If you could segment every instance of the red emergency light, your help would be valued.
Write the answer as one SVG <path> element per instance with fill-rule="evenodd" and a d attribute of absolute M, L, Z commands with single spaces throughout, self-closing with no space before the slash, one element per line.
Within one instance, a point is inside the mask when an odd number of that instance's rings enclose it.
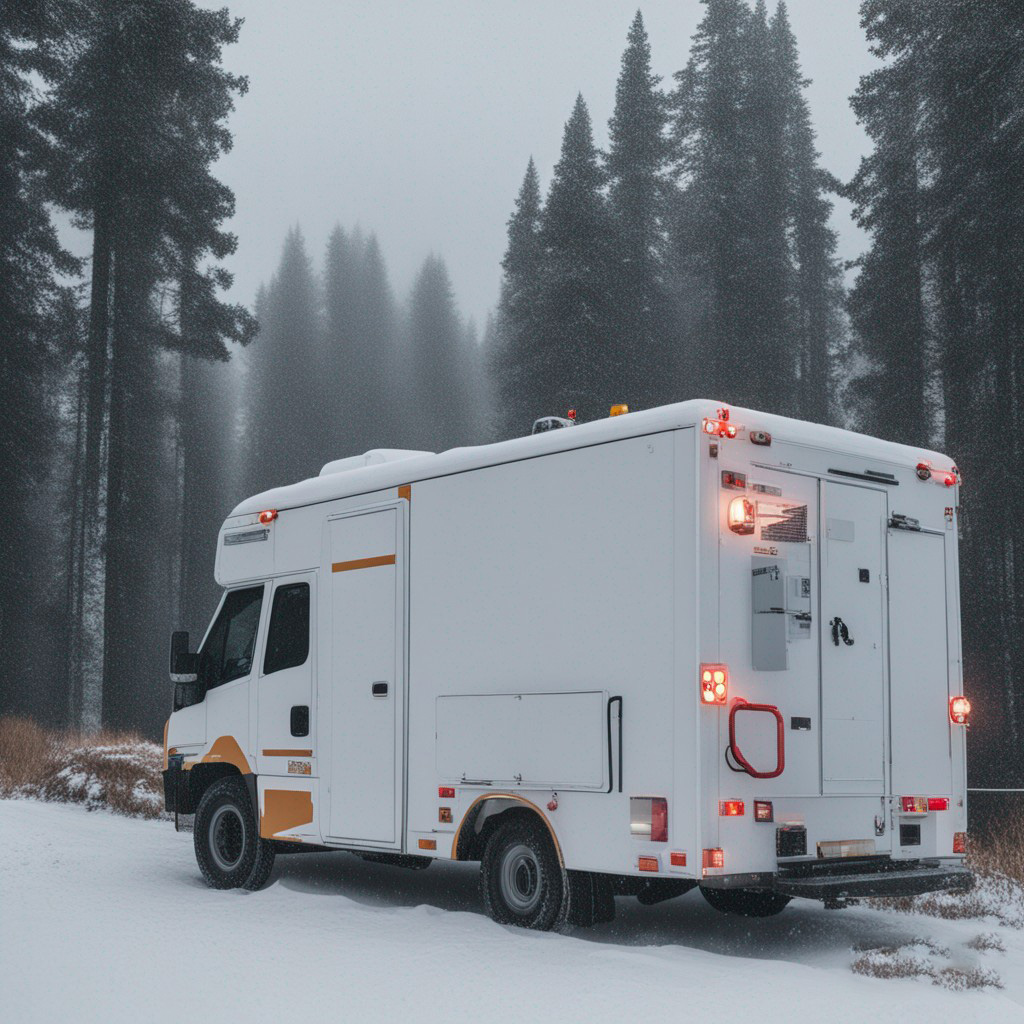
<path fill-rule="evenodd" d="M 949 713 L 951 721 L 955 724 L 968 726 L 971 709 L 971 702 L 966 696 L 960 695 L 950 699 L 949 706 Z"/>
<path fill-rule="evenodd" d="M 275 509 L 270 509 L 259 512 L 258 519 L 259 523 L 266 525 L 274 521 L 278 516 L 278 511 Z"/>
<path fill-rule="evenodd" d="M 700 680 L 702 704 L 709 706 L 726 704 L 728 696 L 728 667 L 724 664 L 701 664 Z"/>

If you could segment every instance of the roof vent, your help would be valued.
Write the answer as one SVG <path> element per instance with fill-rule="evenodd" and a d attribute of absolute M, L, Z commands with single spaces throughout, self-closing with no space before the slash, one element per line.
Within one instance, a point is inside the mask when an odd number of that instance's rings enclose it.
<path fill-rule="evenodd" d="M 363 454 L 333 461 L 324 465 L 320 471 L 319 476 L 324 476 L 383 464 L 402 461 L 423 456 L 434 455 L 432 452 L 416 450 L 386 449 L 374 449 Z"/>

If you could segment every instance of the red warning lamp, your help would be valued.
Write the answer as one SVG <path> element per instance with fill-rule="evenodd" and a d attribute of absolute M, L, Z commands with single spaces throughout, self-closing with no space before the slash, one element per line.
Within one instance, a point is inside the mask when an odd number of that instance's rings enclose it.
<path fill-rule="evenodd" d="M 724 419 L 717 419 L 705 417 L 702 422 L 702 430 L 706 435 L 724 438 L 735 438 L 737 435 L 737 426 Z"/>
<path fill-rule="evenodd" d="M 705 872 L 709 869 L 714 869 L 719 870 L 724 868 L 724 850 L 721 848 L 702 849 L 702 866 Z"/>
<path fill-rule="evenodd" d="M 961 695 L 950 698 L 949 707 L 950 720 L 955 724 L 962 725 L 969 725 L 969 718 L 971 710 L 971 703 L 967 697 Z"/>
<path fill-rule="evenodd" d="M 725 800 L 719 802 L 719 810 L 720 816 L 743 816 L 745 811 L 744 802 L 740 800 Z"/>
<path fill-rule="evenodd" d="M 275 509 L 260 511 L 258 518 L 259 523 L 266 525 L 274 521 L 278 516 L 278 511 Z"/>
<path fill-rule="evenodd" d="M 567 418 L 575 424 L 577 417 L 577 410 L 574 408 L 567 411 Z"/>
<path fill-rule="evenodd" d="M 917 464 L 916 469 L 916 474 L 920 480 L 935 480 L 942 483 L 947 487 L 954 487 L 960 482 L 959 473 L 955 465 L 948 471 L 935 470 L 932 466 L 930 462 L 922 461 Z"/>
<path fill-rule="evenodd" d="M 702 704 L 709 706 L 726 704 L 728 693 L 728 667 L 723 664 L 701 664 L 701 696 Z"/>
<path fill-rule="evenodd" d="M 756 520 L 756 512 L 755 505 L 743 495 L 733 499 L 730 503 L 728 511 L 728 524 L 731 531 L 740 535 L 750 535 L 755 532 Z"/>

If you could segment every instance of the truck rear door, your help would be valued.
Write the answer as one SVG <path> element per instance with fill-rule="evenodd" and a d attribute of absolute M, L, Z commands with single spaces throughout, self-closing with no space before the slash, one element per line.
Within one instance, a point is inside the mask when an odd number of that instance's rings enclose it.
<path fill-rule="evenodd" d="M 884 549 L 887 497 L 884 491 L 831 481 L 822 482 L 821 607 L 820 622 L 822 747 L 822 788 L 824 794 L 884 795 L 885 791 L 885 674 Z"/>

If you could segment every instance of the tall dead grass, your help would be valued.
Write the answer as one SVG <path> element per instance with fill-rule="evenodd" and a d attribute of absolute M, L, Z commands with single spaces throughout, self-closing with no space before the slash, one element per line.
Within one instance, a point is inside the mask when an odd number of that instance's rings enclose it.
<path fill-rule="evenodd" d="M 0 717 L 0 796 L 17 796 L 83 804 L 90 809 L 104 808 L 133 817 L 156 818 L 163 814 L 162 778 L 162 748 L 136 734 L 105 731 L 94 734 L 46 730 L 26 718 Z"/>

